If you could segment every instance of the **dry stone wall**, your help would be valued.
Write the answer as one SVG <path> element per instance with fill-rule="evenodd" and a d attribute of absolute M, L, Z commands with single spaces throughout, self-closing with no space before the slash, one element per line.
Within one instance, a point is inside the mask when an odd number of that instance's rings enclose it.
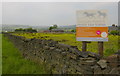
<path fill-rule="evenodd" d="M 27 59 L 29 59 L 37 62 L 46 64 L 46 68 L 53 74 L 116 74 L 116 76 L 119 74 L 118 61 L 116 67 L 110 67 L 108 61 L 104 59 L 101 60 L 99 56 L 99 55 L 96 54 L 91 52 L 83 52 L 79 51 L 77 47 L 76 46 L 72 46 L 58 43 L 59 42 L 51 40 L 35 39 L 26 39 L 23 37 L 13 35 L 9 33 L 4 33 L 4 35 L 8 37 L 15 45 L 21 52 L 23 56 Z"/>

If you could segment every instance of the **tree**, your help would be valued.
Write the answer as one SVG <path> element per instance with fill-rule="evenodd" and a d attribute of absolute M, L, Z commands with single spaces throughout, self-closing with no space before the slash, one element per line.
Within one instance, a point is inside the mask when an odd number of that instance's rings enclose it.
<path fill-rule="evenodd" d="M 31 28 L 27 28 L 26 31 L 28 32 L 32 32 L 33 29 Z"/>
<path fill-rule="evenodd" d="M 114 27 L 117 25 L 113 24 L 111 25 Z"/>
<path fill-rule="evenodd" d="M 118 35 L 119 33 L 119 31 L 114 30 L 109 33 L 113 35 Z"/>
<path fill-rule="evenodd" d="M 15 29 L 15 32 L 37 32 L 37 30 L 36 29 L 28 28 L 24 29 L 20 28 L 19 29 Z"/>
<path fill-rule="evenodd" d="M 72 31 L 71 29 L 71 32 L 75 32 L 77 31 L 73 29 Z"/>
<path fill-rule="evenodd" d="M 57 24 L 54 24 L 53 27 L 55 29 L 58 27 Z"/>
<path fill-rule="evenodd" d="M 15 29 L 16 32 L 21 31 L 23 31 L 23 29 L 21 28 L 17 29 Z"/>
<path fill-rule="evenodd" d="M 53 29 L 52 25 L 50 28 L 49 26 L 49 30 L 52 30 Z"/>
<path fill-rule="evenodd" d="M 28 28 L 27 27 L 26 32 L 37 32 L 37 30 L 36 29 Z"/>
<path fill-rule="evenodd" d="M 56 29 L 58 27 L 55 23 L 54 25 L 49 27 L 49 30 Z"/>

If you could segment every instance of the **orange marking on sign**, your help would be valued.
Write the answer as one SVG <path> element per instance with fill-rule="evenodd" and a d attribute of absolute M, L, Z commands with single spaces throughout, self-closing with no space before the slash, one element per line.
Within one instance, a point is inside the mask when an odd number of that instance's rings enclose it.
<path fill-rule="evenodd" d="M 104 33 L 104 32 L 108 35 L 108 27 L 76 27 L 76 31 L 77 29 L 76 33 L 76 37 L 102 37 L 101 34 Z M 99 32 L 100 34 L 98 34 Z M 108 37 L 108 36 L 107 36 L 107 37 Z"/>

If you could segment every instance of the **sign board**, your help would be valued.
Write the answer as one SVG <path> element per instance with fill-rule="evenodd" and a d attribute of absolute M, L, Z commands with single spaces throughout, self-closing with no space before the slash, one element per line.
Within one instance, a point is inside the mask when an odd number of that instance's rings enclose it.
<path fill-rule="evenodd" d="M 107 15 L 107 10 L 79 10 L 81 11 L 77 11 L 77 19 L 76 34 L 76 40 L 79 41 L 108 41 L 108 29 L 107 24 L 108 20 Z"/>

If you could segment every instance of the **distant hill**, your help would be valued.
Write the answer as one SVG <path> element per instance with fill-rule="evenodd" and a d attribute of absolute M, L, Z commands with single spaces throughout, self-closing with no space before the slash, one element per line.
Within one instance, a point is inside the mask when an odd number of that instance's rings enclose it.
<path fill-rule="evenodd" d="M 59 28 L 70 28 L 71 30 L 71 28 L 75 29 L 76 27 L 76 25 L 62 25 L 64 26 L 60 25 Z"/>
<path fill-rule="evenodd" d="M 2 31 L 13 31 L 18 28 L 29 28 L 31 26 L 27 25 L 7 25 L 3 24 L 2 27 Z"/>
<path fill-rule="evenodd" d="M 22 28 L 33 28 L 39 30 L 37 31 L 41 30 L 48 29 L 48 26 L 36 26 L 24 25 L 4 25 L 3 23 L 2 27 L 2 31 L 14 31 L 15 29 Z"/>
<path fill-rule="evenodd" d="M 50 26 L 37 26 L 23 25 L 11 25 L 3 24 L 2 27 L 2 31 L 14 31 L 15 29 L 22 28 L 30 28 L 37 29 L 37 31 L 48 30 Z M 64 30 L 73 29 L 75 29 L 76 26 L 74 25 L 62 25 L 64 26 L 61 25 L 57 27 Z"/>
<path fill-rule="evenodd" d="M 66 25 L 62 26 L 62 25 L 57 28 L 59 28 L 65 30 L 67 30 L 76 29 L 76 25 Z"/>

